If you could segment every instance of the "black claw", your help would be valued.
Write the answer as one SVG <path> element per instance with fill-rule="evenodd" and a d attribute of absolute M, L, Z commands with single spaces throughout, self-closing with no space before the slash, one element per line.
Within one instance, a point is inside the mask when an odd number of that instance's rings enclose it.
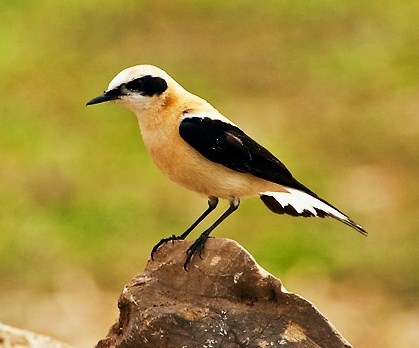
<path fill-rule="evenodd" d="M 164 238 L 159 241 L 152 249 L 151 254 L 151 259 L 154 260 L 154 255 L 160 246 L 170 241 L 172 241 L 172 244 L 174 244 L 174 241 L 177 240 L 182 240 L 184 239 L 181 234 L 181 236 L 177 236 L 173 234 L 171 237 Z"/>
<path fill-rule="evenodd" d="M 204 233 L 200 235 L 198 239 L 196 239 L 194 243 L 188 248 L 186 252 L 187 256 L 185 261 L 184 266 L 185 271 L 187 271 L 187 266 L 191 260 L 194 254 L 195 254 L 196 252 L 202 261 L 202 253 L 204 249 L 205 244 L 208 239 L 208 234 Z"/>

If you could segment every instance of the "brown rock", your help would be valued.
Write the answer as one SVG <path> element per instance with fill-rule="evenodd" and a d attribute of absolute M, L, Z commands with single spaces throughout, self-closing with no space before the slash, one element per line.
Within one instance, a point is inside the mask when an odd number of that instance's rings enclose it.
<path fill-rule="evenodd" d="M 97 348 L 170 347 L 290 347 L 351 347 L 324 316 L 309 302 L 297 295 L 287 292 L 279 280 L 260 267 L 246 250 L 234 241 L 225 239 L 209 239 L 205 247 L 201 260 L 195 255 L 185 273 L 183 266 L 187 248 L 191 245 L 191 241 L 179 241 L 163 245 L 156 254 L 154 261 L 149 261 L 144 272 L 133 279 L 124 289 L 119 299 L 120 319 L 110 330 L 106 338 L 97 343 Z"/>

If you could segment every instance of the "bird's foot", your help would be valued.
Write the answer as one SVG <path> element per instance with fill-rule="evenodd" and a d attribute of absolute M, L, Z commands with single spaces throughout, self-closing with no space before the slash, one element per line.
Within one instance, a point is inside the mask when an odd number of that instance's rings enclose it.
<path fill-rule="evenodd" d="M 153 248 L 151 252 L 151 259 L 154 260 L 154 255 L 156 251 L 157 251 L 159 247 L 167 242 L 172 241 L 173 245 L 175 240 L 184 240 L 185 238 L 183 235 L 177 236 L 173 234 L 172 236 L 165 238 L 161 239 Z"/>
<path fill-rule="evenodd" d="M 186 252 L 187 256 L 185 261 L 184 266 L 185 271 L 187 271 L 187 266 L 196 252 L 199 256 L 202 261 L 202 252 L 204 249 L 205 244 L 209 238 L 209 234 L 206 234 L 205 232 L 201 234 L 187 250 Z"/>

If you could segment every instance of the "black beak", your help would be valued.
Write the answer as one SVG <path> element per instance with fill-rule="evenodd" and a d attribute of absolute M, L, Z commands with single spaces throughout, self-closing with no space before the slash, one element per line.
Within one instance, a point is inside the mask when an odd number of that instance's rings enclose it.
<path fill-rule="evenodd" d="M 119 99 L 120 95 L 117 93 L 115 93 L 115 90 L 105 91 L 102 95 L 94 98 L 85 104 L 87 106 L 100 103 L 109 101 Z"/>

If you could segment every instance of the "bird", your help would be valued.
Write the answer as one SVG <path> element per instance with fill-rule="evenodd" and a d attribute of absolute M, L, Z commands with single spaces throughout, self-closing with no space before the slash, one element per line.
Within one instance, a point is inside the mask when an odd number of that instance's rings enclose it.
<path fill-rule="evenodd" d="M 229 207 L 210 227 L 203 231 L 187 250 L 184 266 L 185 271 L 193 256 L 197 253 L 201 259 L 205 244 L 211 232 L 229 216 L 239 208 L 241 198 L 258 197 L 273 213 L 305 217 L 331 217 L 353 228 L 362 234 L 367 235 L 366 230 L 343 213 L 297 180 L 279 159 L 252 138 L 205 100 L 189 92 L 185 89 L 163 70 L 155 66 L 143 64 L 130 67 L 123 70 L 114 77 L 103 94 L 87 102 L 86 106 L 107 102 L 119 103 L 136 114 L 144 145 L 157 167 L 173 181 L 208 198 L 208 206 L 192 225 L 181 234 L 161 239 L 153 248 L 151 254 L 152 260 L 159 247 L 169 241 L 184 240 L 217 206 L 219 199 L 229 200 Z"/>

